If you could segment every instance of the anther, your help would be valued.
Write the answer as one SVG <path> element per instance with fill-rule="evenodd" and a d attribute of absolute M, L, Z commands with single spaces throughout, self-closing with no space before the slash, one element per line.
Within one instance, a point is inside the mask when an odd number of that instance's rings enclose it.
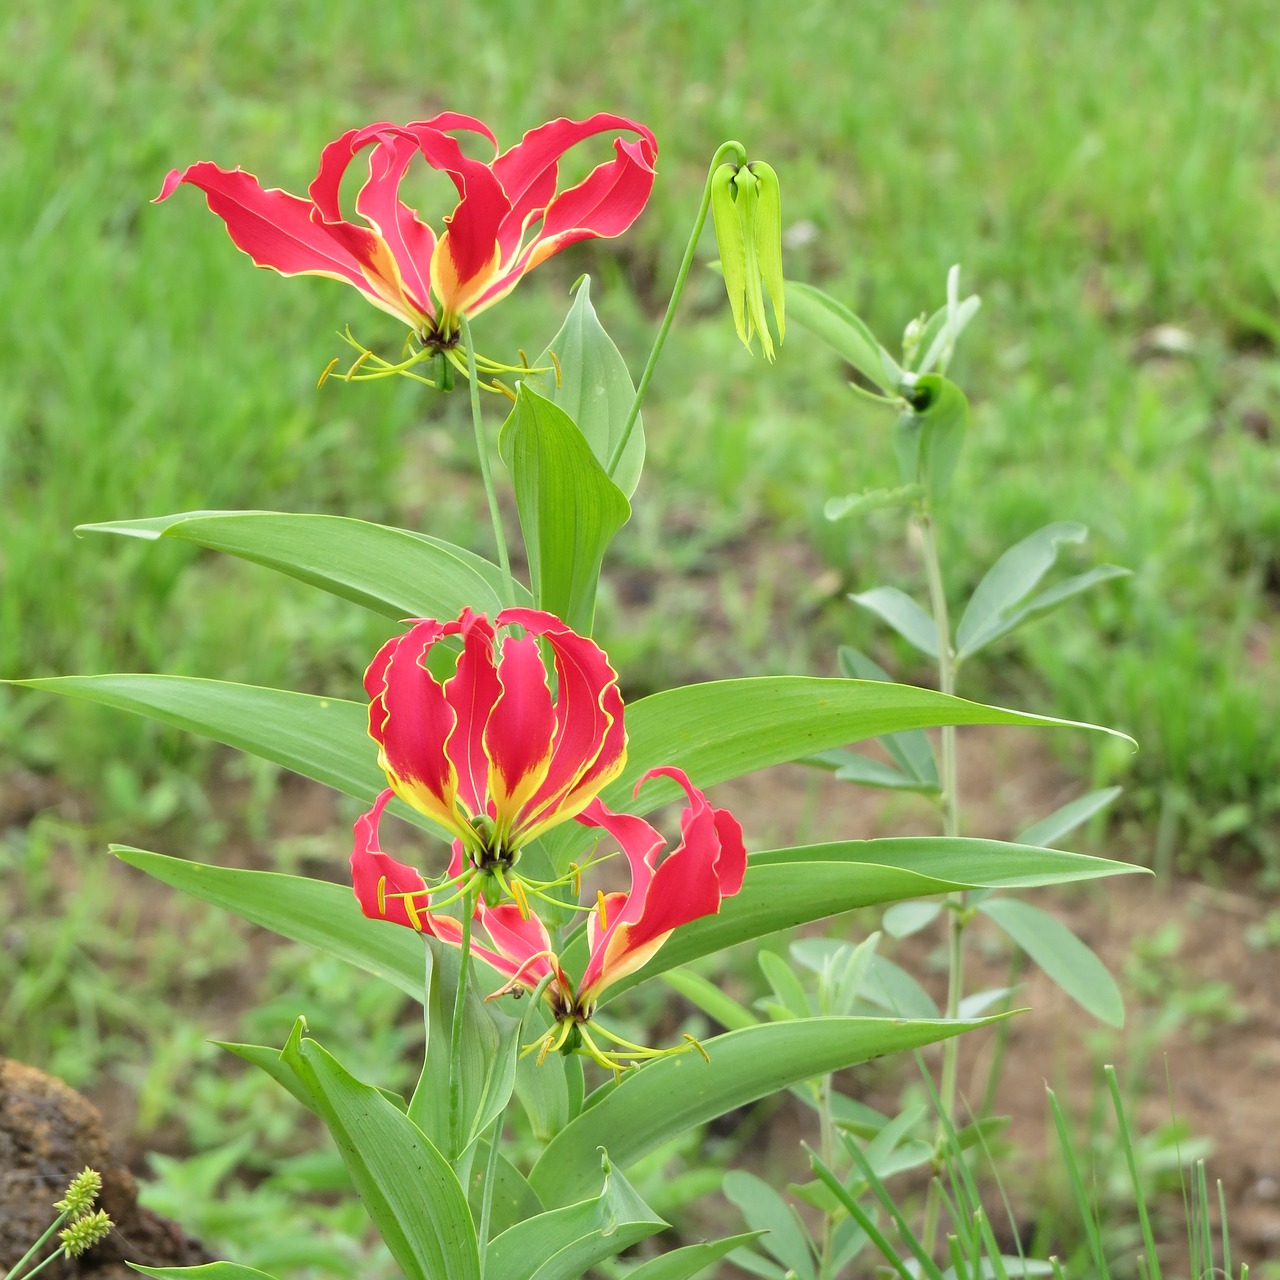
<path fill-rule="evenodd" d="M 558 391 L 562 386 L 562 372 L 560 363 L 554 351 L 549 351 L 548 354 L 554 368 L 556 385 Z"/>
<path fill-rule="evenodd" d="M 386 913 L 386 889 L 387 879 L 385 875 L 379 878 L 377 889 L 377 899 L 379 914 L 385 917 Z"/>
<path fill-rule="evenodd" d="M 606 900 L 602 890 L 598 890 L 597 897 L 597 905 L 600 923 L 600 928 L 602 933 L 607 930 L 606 913 Z"/>
<path fill-rule="evenodd" d="M 340 357 L 335 357 L 326 367 L 320 375 L 316 385 L 318 389 L 322 388 L 330 375 L 340 361 Z"/>

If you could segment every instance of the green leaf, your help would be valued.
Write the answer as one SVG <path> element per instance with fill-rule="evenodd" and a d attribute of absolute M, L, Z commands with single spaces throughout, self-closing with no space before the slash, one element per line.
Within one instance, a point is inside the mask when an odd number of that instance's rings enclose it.
<path fill-rule="evenodd" d="M 882 736 L 878 740 L 904 775 L 922 790 L 940 791 L 940 781 L 932 744 L 922 730 L 911 730 L 901 733 Z M 887 672 L 866 655 L 851 647 L 841 645 L 837 654 L 841 672 L 851 678 L 892 683 L 891 678 Z"/>
<path fill-rule="evenodd" d="M 111 846 L 111 851 L 124 862 L 189 895 L 222 908 L 254 924 L 342 959 L 388 982 L 421 1002 L 424 997 L 423 939 L 411 930 L 363 917 L 349 887 L 311 879 L 277 873 L 214 866 L 121 846 Z"/>
<path fill-rule="evenodd" d="M 970 295 L 954 307 L 947 305 L 935 312 L 925 325 L 919 341 L 919 349 L 925 352 L 916 370 L 921 375 L 932 372 L 937 367 L 939 373 L 945 373 L 949 358 L 957 341 L 980 308 L 981 301 L 978 295 Z M 948 328 L 949 315 L 952 320 Z"/>
<path fill-rule="evenodd" d="M 910 393 L 911 407 L 900 416 L 894 430 L 894 448 L 902 484 L 920 484 L 932 499 L 940 499 L 947 492 L 963 443 L 968 417 L 968 404 L 963 392 L 953 383 L 935 374 L 928 374 L 917 378 Z"/>
<path fill-rule="evenodd" d="M 560 407 L 522 383 L 514 406 L 500 433 L 500 450 L 512 477 L 529 564 L 535 605 L 555 614 L 584 635 L 591 632 L 600 568 L 607 545 L 630 516 L 630 506 L 624 493 L 606 474 L 578 426 Z"/>
<path fill-rule="evenodd" d="M 1122 787 L 1112 787 L 1093 791 L 1064 805 L 1017 836 L 1017 843 L 1042 847 L 1051 847 L 1109 805 L 1120 795 Z"/>
<path fill-rule="evenodd" d="M 527 375 L 524 383 L 560 407 L 575 422 L 601 467 L 607 467 L 634 400 L 635 390 L 623 357 L 600 322 L 590 298 L 590 277 L 583 275 L 575 287 L 574 301 L 560 330 L 534 364 L 539 368 L 553 367 L 552 353 L 558 362 L 558 371 Z M 637 418 L 612 480 L 628 499 L 634 493 L 643 468 L 645 445 L 641 418 Z"/>
<path fill-rule="evenodd" d="M 812 1076 L 837 1071 L 882 1054 L 918 1047 L 984 1025 L 988 1022 L 907 1022 L 895 1019 L 813 1018 L 764 1025 L 725 1033 L 704 1043 L 710 1065 L 697 1053 L 684 1052 L 655 1061 L 628 1074 L 598 1101 L 587 1106 L 549 1145 L 531 1170 L 530 1183 L 546 1204 L 567 1204 L 590 1188 L 596 1148 L 605 1145 L 614 1164 L 625 1165 L 689 1129 Z"/>
<path fill-rule="evenodd" d="M 935 920 L 943 909 L 942 904 L 937 902 L 904 901 L 887 908 L 882 917 L 882 927 L 890 936 L 899 939 L 913 935 L 929 925 Z"/>
<path fill-rule="evenodd" d="M 703 1242 L 668 1251 L 660 1256 L 642 1264 L 627 1274 L 627 1280 L 689 1280 L 734 1250 L 749 1244 L 760 1237 L 758 1232 L 749 1232 L 713 1241 Z"/>
<path fill-rule="evenodd" d="M 76 532 L 101 532 L 146 539 L 173 538 L 232 555 L 269 567 L 391 618 L 428 617 L 447 619 L 457 616 L 464 606 L 493 614 L 505 604 L 505 589 L 500 568 L 470 551 L 426 535 L 339 516 L 258 511 L 232 512 L 197 511 L 152 518 L 81 525 Z M 517 603 L 528 603 L 531 597 L 517 585 Z"/>
<path fill-rule="evenodd" d="M 913 483 L 894 489 L 880 488 L 830 499 L 824 505 L 824 517 L 831 521 L 869 514 L 874 511 L 887 508 L 914 505 L 924 494 L 923 487 Z"/>
<path fill-rule="evenodd" d="M 1123 1000 L 1117 984 L 1095 953 L 1078 938 L 1057 918 L 1038 908 L 1013 898 L 993 898 L 979 903 L 977 907 L 1011 937 L 1062 990 L 1092 1015 L 1108 1025 L 1121 1027 L 1124 1020 Z"/>
<path fill-rule="evenodd" d="M 727 1029 L 732 1030 L 757 1025 L 759 1020 L 751 1011 L 723 991 L 716 984 L 689 969 L 683 968 L 662 973 L 662 980 L 685 999 Z"/>
<path fill-rule="evenodd" d="M 408 1110 L 409 1117 L 453 1163 L 460 1179 L 465 1181 L 473 1145 L 505 1109 L 514 1087 L 520 1022 L 486 1002 L 476 988 L 477 977 L 473 971 L 466 991 L 461 1046 L 461 1112 L 464 1127 L 455 1146 L 451 1130 L 450 1099 L 451 1047 L 455 999 L 461 966 L 460 950 L 426 936 L 427 1041 L 422 1071 Z"/>
<path fill-rule="evenodd" d="M 680 928 L 643 968 L 611 985 L 601 998 L 604 1004 L 631 986 L 704 955 L 784 929 L 864 906 L 961 890 L 1034 887 L 1117 874 L 1144 873 L 1144 868 L 1105 859 L 970 838 L 902 837 L 765 851 L 751 854 L 742 891 L 722 902 L 719 914 L 700 918 Z M 585 931 L 580 931 L 564 950 L 564 961 L 571 972 L 586 963 Z"/>
<path fill-rule="evenodd" d="M 1062 545 L 1082 543 L 1088 535 L 1087 526 L 1074 522 L 1056 522 L 1039 529 L 1010 548 L 999 558 L 978 584 L 957 626 L 956 643 L 962 655 L 968 655 L 1009 630 L 1008 620 L 1014 609 L 1036 586 L 1056 561 Z"/>
<path fill-rule="evenodd" d="M 826 343 L 868 380 L 888 396 L 897 396 L 903 381 L 903 371 L 877 340 L 863 321 L 851 310 L 811 285 L 787 281 L 786 290 L 791 317 Z"/>
<path fill-rule="evenodd" d="M 984 647 L 1016 629 L 1029 619 L 1051 611 L 1067 600 L 1105 582 L 1130 576 L 1132 571 L 1120 566 L 1105 564 L 1066 579 L 1036 596 L 1020 609 L 1014 611 L 1005 617 L 999 628 L 981 642 Z M 974 645 L 957 656 L 958 660 L 971 655 L 978 646 Z"/>
<path fill-rule="evenodd" d="M 499 1152 L 497 1159 L 494 1180 L 490 1195 L 490 1210 L 489 1225 L 491 1238 L 516 1225 L 543 1212 L 543 1206 L 522 1174 Z M 489 1142 L 482 1140 L 477 1146 L 470 1179 L 469 1203 L 474 1221 L 479 1222 L 484 1195 L 484 1181 L 489 1152 Z"/>
<path fill-rule="evenodd" d="M 726 1197 L 739 1208 L 747 1227 L 766 1232 L 759 1245 L 801 1280 L 816 1280 L 813 1249 L 808 1235 L 794 1212 L 776 1191 L 761 1179 L 744 1170 L 732 1170 L 724 1176 L 723 1190 Z"/>
<path fill-rule="evenodd" d="M 332 1133 L 350 1176 L 390 1252 L 408 1280 L 480 1280 L 480 1267 L 474 1225 L 462 1187 L 447 1161 L 415 1125 L 372 1088 L 351 1076 L 330 1054 L 296 1028 L 281 1055 L 311 1094 L 314 1106 Z"/>
<path fill-rule="evenodd" d="M 151 1267 L 131 1262 L 126 1263 L 133 1270 L 160 1280 L 274 1280 L 269 1274 L 254 1268 L 228 1261 L 216 1261 L 209 1263 L 186 1267 Z"/>
<path fill-rule="evenodd" d="M 367 736 L 368 710 L 365 703 L 221 681 L 151 674 L 115 674 L 44 678 L 12 682 L 19 685 L 136 713 L 248 752 L 370 803 L 387 784 L 376 760 L 376 749 Z"/>
<path fill-rule="evenodd" d="M 656 693 L 627 707 L 628 760 L 622 775 L 601 793 L 603 802 L 616 811 L 643 813 L 682 797 L 678 785 L 663 778 L 645 784 L 638 799 L 631 795 L 637 780 L 648 770 L 668 763 L 684 770 L 699 787 L 880 735 L 944 724 L 1017 724 L 1098 728 L 973 703 L 919 687 L 852 680 L 778 676 L 709 682 Z M 556 867 L 562 869 L 596 837 L 580 824 L 567 824 L 549 832 L 542 842 Z M 1126 735 L 1098 730 L 1131 742 Z"/>
<path fill-rule="evenodd" d="M 666 1227 L 666 1223 L 655 1215 L 621 1173 L 613 1169 L 607 1156 L 603 1158 L 604 1184 L 599 1196 L 545 1212 L 509 1228 L 490 1243 L 485 1256 L 485 1275 L 512 1280 L 579 1280 L 593 1265 L 617 1254 Z"/>
<path fill-rule="evenodd" d="M 860 593 L 850 593 L 849 599 L 882 619 L 921 652 L 934 659 L 938 657 L 938 632 L 933 618 L 910 597 L 896 587 L 883 586 Z"/>

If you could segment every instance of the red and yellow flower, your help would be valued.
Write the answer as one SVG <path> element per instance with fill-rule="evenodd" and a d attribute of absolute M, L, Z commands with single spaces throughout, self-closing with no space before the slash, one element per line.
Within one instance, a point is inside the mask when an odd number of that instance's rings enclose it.
<path fill-rule="evenodd" d="M 259 265 L 287 275 L 316 274 L 351 283 L 379 308 L 405 320 L 423 344 L 441 350 L 456 341 L 462 315 L 473 316 L 511 292 L 523 275 L 564 247 L 584 239 L 618 236 L 633 223 L 648 199 L 655 177 L 656 141 L 649 129 L 624 117 L 602 113 L 581 121 L 557 119 L 528 132 L 520 142 L 501 154 L 490 128 L 474 117 L 452 112 L 404 125 L 377 123 L 349 131 L 325 148 L 307 198 L 263 187 L 252 174 L 202 161 L 168 174 L 157 200 L 167 199 L 180 184 L 191 184 L 204 191 L 210 209 L 224 220 L 233 242 Z M 400 199 L 400 189 L 412 162 L 419 157 L 452 180 L 460 198 L 439 235 Z M 597 166 L 582 181 L 559 191 L 559 160 L 587 138 L 616 131 L 613 159 Z M 354 200 L 355 222 L 344 217 L 339 196 L 343 178 L 357 155 L 368 151 L 368 176 Z M 475 134 L 495 153 L 489 161 L 466 155 L 460 138 Z"/>
<path fill-rule="evenodd" d="M 729 812 L 714 808 L 679 768 L 651 769 L 636 786 L 658 775 L 672 779 L 686 792 L 678 845 L 663 857 L 666 839 L 644 818 L 607 809 L 597 793 L 624 768 L 626 739 L 616 676 L 600 648 L 545 612 L 514 607 L 499 614 L 494 623 L 466 609 L 457 621 L 422 620 L 382 648 L 364 678 L 371 702 L 369 727 L 390 785 L 356 824 L 352 863 L 354 893 L 365 915 L 403 925 L 461 946 L 463 924 L 441 908 L 460 899 L 487 933 L 491 946 L 471 949 L 509 980 L 502 990 L 542 988 L 555 1020 L 541 1051 L 581 1049 L 604 1065 L 617 1068 L 655 1052 L 622 1040 L 591 1022 L 600 996 L 610 985 L 641 968 L 681 924 L 718 911 L 724 897 L 739 892 L 747 865 L 741 827 Z M 586 920 L 589 959 L 577 983 L 564 972 L 548 932 L 512 871 L 526 842 L 570 818 L 604 832 L 620 846 L 631 873 L 627 892 L 600 893 Z M 379 839 L 380 816 L 396 795 L 454 836 L 451 866 L 433 888 L 419 871 L 382 852 Z M 462 642 L 454 673 L 439 681 L 426 665 L 434 646 L 453 636 Z M 557 688 L 553 697 L 539 645 L 549 650 Z M 600 1048 L 596 1034 L 622 1048 Z"/>
<path fill-rule="evenodd" d="M 370 698 L 369 727 L 390 787 L 369 815 L 376 836 L 377 819 L 392 793 L 453 835 L 461 871 L 474 870 L 487 897 L 499 896 L 524 844 L 551 828 L 580 814 L 625 766 L 626 739 L 618 680 L 602 650 L 547 612 L 511 607 L 498 615 L 494 624 L 467 608 L 456 621 L 421 620 L 383 646 L 366 673 L 364 686 Z M 455 636 L 462 644 L 453 674 L 441 682 L 426 665 L 436 644 Z M 557 685 L 553 698 L 539 644 L 549 649 Z"/>

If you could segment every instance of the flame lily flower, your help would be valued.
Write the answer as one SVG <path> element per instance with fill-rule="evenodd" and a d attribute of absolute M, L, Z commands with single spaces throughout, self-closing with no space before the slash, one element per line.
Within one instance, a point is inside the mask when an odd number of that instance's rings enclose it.
<path fill-rule="evenodd" d="M 494 623 L 468 609 L 455 621 L 421 620 L 383 646 L 366 673 L 365 686 L 371 701 L 368 727 L 390 786 L 362 821 L 376 844 L 378 819 L 392 793 L 455 837 L 455 876 L 475 872 L 485 896 L 496 899 L 507 886 L 505 877 L 525 844 L 553 826 L 578 816 L 624 767 L 626 739 L 618 680 L 602 650 L 547 612 L 512 607 L 499 614 Z M 427 670 L 427 657 L 439 641 L 456 635 L 463 646 L 453 675 L 441 683 Z M 558 691 L 553 699 L 538 642 L 550 649 Z"/>
<path fill-rule="evenodd" d="M 501 154 L 490 128 L 474 117 L 452 112 L 404 125 L 377 123 L 349 131 L 325 148 L 307 199 L 261 185 L 252 174 L 202 161 L 168 174 L 156 201 L 165 200 L 183 183 L 203 190 L 210 209 L 222 218 L 234 243 L 260 266 L 288 275 L 321 275 L 351 283 L 379 308 L 406 321 L 424 346 L 435 352 L 455 345 L 462 315 L 473 316 L 511 292 L 524 274 L 561 249 L 582 239 L 619 236 L 633 223 L 648 199 L 655 176 L 656 142 L 650 129 L 623 117 L 601 113 L 580 121 L 557 119 L 528 132 L 520 142 Z M 400 188 L 412 161 L 418 156 L 451 179 L 460 198 L 439 235 L 400 199 Z M 562 156 L 589 137 L 620 130 L 636 138 L 614 137 L 614 156 L 575 185 L 558 191 L 558 165 Z M 338 198 L 344 175 L 360 152 L 368 150 L 368 177 L 353 201 L 357 222 L 345 218 Z M 494 151 L 488 163 L 465 155 L 458 134 L 475 134 Z"/>
<path fill-rule="evenodd" d="M 728 811 L 714 808 L 681 770 L 671 767 L 652 770 L 642 777 L 635 790 L 651 777 L 666 776 L 680 784 L 687 796 L 678 846 L 658 862 L 666 843 L 662 835 L 642 817 L 612 812 L 595 799 L 578 818 L 579 823 L 603 829 L 617 840 L 631 868 L 631 889 L 601 896 L 587 920 L 589 959 L 580 981 L 575 986 L 561 967 L 545 927 L 535 914 L 525 915 L 516 905 L 477 906 L 477 914 L 498 953 L 480 951 L 487 961 L 510 979 L 502 991 L 518 988 L 534 991 L 541 986 L 557 1023 L 541 1042 L 541 1053 L 579 1047 L 600 1064 L 616 1070 L 635 1060 L 663 1053 L 623 1040 L 592 1021 L 602 991 L 644 965 L 680 925 L 719 911 L 722 899 L 740 891 L 748 862 L 740 824 Z M 600 1048 L 595 1035 L 614 1042 L 621 1050 Z"/>

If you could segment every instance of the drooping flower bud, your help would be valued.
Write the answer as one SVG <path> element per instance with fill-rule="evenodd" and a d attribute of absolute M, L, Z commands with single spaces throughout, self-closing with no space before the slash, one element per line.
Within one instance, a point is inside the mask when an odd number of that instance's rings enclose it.
<path fill-rule="evenodd" d="M 720 166 L 713 176 L 711 205 L 725 282 L 738 336 L 750 350 L 753 333 L 759 332 L 764 356 L 772 362 L 775 346 L 766 319 L 764 297 L 766 292 L 774 312 L 780 342 L 785 332 L 783 275 L 782 271 L 780 187 L 776 173 L 767 163 L 756 161 L 740 166 L 729 163 Z"/>

